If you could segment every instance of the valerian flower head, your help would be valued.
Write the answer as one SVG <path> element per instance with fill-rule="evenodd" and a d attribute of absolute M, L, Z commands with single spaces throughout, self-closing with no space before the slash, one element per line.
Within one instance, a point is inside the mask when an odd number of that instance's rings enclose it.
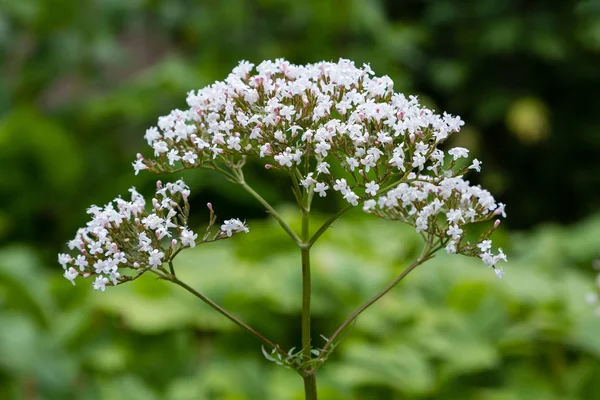
<path fill-rule="evenodd" d="M 322 198 L 335 191 L 351 206 L 363 205 L 363 211 L 385 218 L 398 220 L 414 225 L 417 231 L 436 236 L 448 252 L 479 256 L 490 268 L 506 258 L 501 249 L 496 254 L 465 241 L 465 225 L 489 220 L 504 213 L 504 206 L 496 202 L 489 192 L 466 181 L 463 176 L 471 170 L 480 172 L 481 162 L 476 159 L 470 164 L 462 164 L 470 151 L 456 146 L 446 152 L 439 147 L 464 124 L 460 117 L 445 113 L 441 115 L 419 104 L 417 97 L 394 93 L 392 80 L 388 76 L 376 77 L 368 65 L 358 67 L 350 60 L 302 65 L 294 65 L 282 59 L 263 62 L 254 69 L 254 64 L 242 61 L 225 80 L 187 94 L 187 109 L 174 111 L 158 119 L 158 126 L 149 128 L 145 136 L 154 156 L 146 158 L 139 157 L 134 164 L 135 171 L 167 172 L 187 168 L 233 169 L 250 156 L 263 161 L 267 168 L 287 171 L 311 197 L 315 192 Z M 496 227 L 498 223 L 480 239 L 485 242 Z M 495 272 L 500 278 L 503 272 L 499 269 Z"/>
<path fill-rule="evenodd" d="M 181 180 L 163 185 L 158 181 L 155 195 L 151 201 L 151 207 L 147 210 L 145 198 L 133 188 L 129 189 L 132 199 L 128 201 L 118 197 L 104 207 L 92 206 L 87 211 L 92 217 L 85 227 L 78 230 L 75 238 L 67 244 L 73 254 L 58 254 L 58 260 L 64 270 L 64 277 L 74 284 L 77 277 L 94 277 L 93 288 L 104 292 L 106 286 L 116 285 L 136 278 L 149 269 L 155 270 L 171 260 L 185 247 L 193 247 L 200 243 L 231 237 L 233 233 L 248 232 L 248 228 L 239 220 L 233 219 L 226 221 L 227 226 L 214 234 L 210 231 L 216 220 L 211 206 L 209 225 L 203 237 L 198 240 L 198 234 L 193 232 L 187 225 L 189 210 L 188 198 L 190 194 L 189 187 Z M 125 275 L 129 271 L 136 273 L 133 277 Z"/>

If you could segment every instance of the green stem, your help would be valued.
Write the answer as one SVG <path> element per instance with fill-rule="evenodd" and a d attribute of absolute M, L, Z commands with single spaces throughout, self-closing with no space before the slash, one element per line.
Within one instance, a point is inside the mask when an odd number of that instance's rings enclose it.
<path fill-rule="evenodd" d="M 280 347 L 272 342 L 250 326 L 239 319 L 219 305 L 204 295 L 200 293 L 173 275 L 169 275 L 158 272 L 154 272 L 162 279 L 170 281 L 183 288 L 200 299 L 215 310 L 238 326 L 242 328 L 257 338 L 267 346 L 270 348 L 275 349 L 282 355 L 285 357 L 289 356 Z"/>
<path fill-rule="evenodd" d="M 397 277 L 387 286 L 367 301 L 351 314 L 339 327 L 328 340 L 323 348 L 320 352 L 319 357 L 321 359 L 327 357 L 327 350 L 334 342 L 337 337 L 363 312 L 391 290 L 414 269 L 425 261 L 432 257 L 431 248 L 429 242 L 424 248 L 420 256 L 411 264 Z"/>
<path fill-rule="evenodd" d="M 305 362 L 312 358 L 311 347 L 311 277 L 310 254 L 310 246 L 307 246 L 306 242 L 309 236 L 309 214 L 308 207 L 302 206 L 302 236 L 303 242 L 300 246 L 302 263 L 302 310 L 301 325 L 302 347 L 303 357 Z M 305 400 L 317 400 L 316 380 L 315 370 L 305 371 L 303 376 L 305 389 Z"/>
<path fill-rule="evenodd" d="M 351 209 L 354 207 L 351 205 L 347 205 L 329 218 L 315 233 L 310 239 L 308 243 L 309 248 L 313 246 L 316 241 L 329 227 L 332 224 Z"/>
<path fill-rule="evenodd" d="M 317 396 L 316 377 L 314 373 L 311 373 L 311 374 L 303 376 L 304 381 L 305 397 L 306 400 L 317 400 Z"/>
<path fill-rule="evenodd" d="M 302 243 L 300 239 L 297 235 L 291 228 L 268 202 L 248 185 L 243 179 L 243 176 L 240 176 L 238 182 L 242 187 L 256 199 L 260 202 L 263 207 L 271 214 L 288 235 L 298 244 Z"/>

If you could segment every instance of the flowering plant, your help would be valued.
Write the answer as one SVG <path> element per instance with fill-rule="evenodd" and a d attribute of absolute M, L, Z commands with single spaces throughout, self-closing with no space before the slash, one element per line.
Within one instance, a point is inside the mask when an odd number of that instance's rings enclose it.
<path fill-rule="evenodd" d="M 464 179 L 470 171 L 479 172 L 482 163 L 475 158 L 469 165 L 462 160 L 468 158 L 468 149 L 457 147 L 444 151 L 440 146 L 464 124 L 460 118 L 446 113 L 439 115 L 419 104 L 418 99 L 393 92 L 393 82 L 388 76 L 376 77 L 368 65 L 358 68 L 351 61 L 325 62 L 301 66 L 280 59 L 262 62 L 258 67 L 243 60 L 225 80 L 187 95 L 187 110 L 176 110 L 158 119 L 158 126 L 149 128 L 144 136 L 153 151 L 146 158 L 139 153 L 133 165 L 136 176 L 142 169 L 155 173 L 172 173 L 187 169 L 203 168 L 216 171 L 232 182 L 241 186 L 263 206 L 297 245 L 301 254 L 302 286 L 302 345 L 299 351 L 286 351 L 221 307 L 177 278 L 173 260 L 183 248 L 230 237 L 235 233 L 249 231 L 239 219 L 227 220 L 216 233 L 212 233 L 215 217 L 212 209 L 208 228 L 202 239 L 187 226 L 189 190 L 181 180 L 164 186 L 159 182 L 150 213 L 146 211 L 144 199 L 133 189 L 131 203 L 118 198 L 103 208 L 93 206 L 87 211 L 94 217 L 69 245 L 69 249 L 80 251 L 78 255 L 58 255 L 67 279 L 73 282 L 77 276 L 95 276 L 94 288 L 99 289 L 129 281 L 148 271 L 183 287 L 261 340 L 268 349 L 263 349 L 266 358 L 299 373 L 304 378 L 306 399 L 317 399 L 316 372 L 333 350 L 341 333 L 367 308 L 388 292 L 411 271 L 441 250 L 479 258 L 501 278 L 504 272 L 496 264 L 507 259 L 501 249 L 493 252 L 490 236 L 505 216 L 504 205 L 497 202 L 488 191 Z M 311 338 L 310 322 L 311 284 L 310 250 L 320 237 L 337 219 L 356 206 L 375 216 L 413 225 L 424 241 L 422 254 L 392 282 L 351 314 L 327 340 L 323 348 L 316 348 Z M 293 193 L 302 216 L 301 232 L 294 231 L 269 203 L 245 181 L 243 170 L 248 158 L 260 160 L 267 169 L 282 171 L 289 176 Z M 313 200 L 335 193 L 348 203 L 315 230 L 311 232 L 310 216 Z M 469 225 L 490 221 L 490 228 L 474 240 L 467 238 Z M 123 268 L 138 271 L 132 277 L 122 273 Z"/>

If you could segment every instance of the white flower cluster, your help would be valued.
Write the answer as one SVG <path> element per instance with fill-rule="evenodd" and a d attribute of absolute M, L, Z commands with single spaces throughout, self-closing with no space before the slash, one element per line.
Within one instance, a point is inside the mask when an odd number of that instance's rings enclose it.
<path fill-rule="evenodd" d="M 402 183 L 375 199 L 364 201 L 363 210 L 383 218 L 401 221 L 414 226 L 417 232 L 422 232 L 439 238 L 448 253 L 455 253 L 480 257 L 486 265 L 495 269 L 496 274 L 499 278 L 503 277 L 503 270 L 494 266 L 501 260 L 506 262 L 506 257 L 501 248 L 495 256 L 491 251 L 492 243 L 489 237 L 501 222 L 497 218 L 491 229 L 481 235 L 475 245 L 465 240 L 466 225 L 488 221 L 499 216 L 506 217 L 504 204 L 496 202 L 490 193 L 478 186 L 472 186 L 461 177 L 434 177 L 423 175 L 418 176 L 413 173 L 407 177 L 407 182 Z"/>
<path fill-rule="evenodd" d="M 444 154 L 436 147 L 464 124 L 461 119 L 447 114 L 439 115 L 420 105 L 416 97 L 393 93 L 393 82 L 388 76 L 376 77 L 368 65 L 358 68 L 350 60 L 304 65 L 293 65 L 282 59 L 260 63 L 253 75 L 253 64 L 242 61 L 224 81 L 187 94 L 188 110 L 173 110 L 169 115 L 158 118 L 158 126 L 147 129 L 145 138 L 153 150 L 153 157 L 145 160 L 140 154 L 133 164 L 136 173 L 143 169 L 160 172 L 205 166 L 220 162 L 227 164 L 239 156 L 255 156 L 265 160 L 266 166 L 300 172 L 302 185 L 324 197 L 330 188 L 340 192 L 349 203 L 357 205 L 360 198 L 375 191 L 394 174 L 427 169 L 436 175 L 444 171 Z M 453 149 L 449 153 L 453 158 L 466 157 L 466 149 Z M 332 176 L 333 164 L 341 165 L 342 176 Z"/>
<path fill-rule="evenodd" d="M 198 234 L 187 227 L 187 219 L 189 212 L 188 198 L 190 191 L 182 180 L 164 185 L 158 182 L 156 194 L 152 199 L 152 207 L 150 212 L 146 212 L 146 200 L 134 188 L 130 189 L 131 201 L 125 201 L 120 196 L 104 207 L 92 206 L 86 212 L 93 217 L 84 228 L 79 229 L 74 239 L 68 242 L 68 248 L 78 254 L 58 254 L 58 260 L 64 270 L 64 277 L 74 284 L 78 276 L 86 277 L 95 276 L 93 284 L 94 289 L 104 291 L 107 285 L 115 285 L 133 278 L 122 275 L 123 269 L 129 268 L 135 270 L 140 274 L 149 269 L 157 269 L 164 263 L 170 261 L 183 247 L 192 247 L 209 239 L 209 230 L 198 242 Z M 241 221 L 234 219 L 226 222 L 212 240 L 229 237 L 234 233 L 249 231 Z M 212 207 L 208 207 L 212 210 L 210 228 L 214 222 Z"/>
<path fill-rule="evenodd" d="M 134 165 L 136 173 L 145 168 L 153 172 L 175 171 L 184 168 L 228 166 L 245 157 L 254 157 L 264 160 L 266 167 L 287 170 L 308 193 L 325 197 L 330 189 L 339 193 L 352 207 L 364 202 L 364 210 L 412 222 L 420 232 L 432 229 L 439 213 L 445 213 L 448 223 L 444 233 L 448 251 L 466 253 L 462 229 L 465 224 L 489 219 L 500 207 L 489 193 L 478 187 L 473 187 L 461 177 L 470 169 L 480 172 L 481 162 L 476 159 L 468 167 L 459 159 L 468 157 L 468 149 L 457 147 L 444 151 L 437 147 L 464 124 L 460 118 L 446 113 L 440 115 L 420 105 L 416 97 L 393 93 L 393 81 L 388 76 L 376 77 L 368 64 L 359 69 L 349 60 L 294 66 L 282 58 L 274 61 L 264 61 L 254 69 L 254 64 L 242 61 L 225 80 L 187 95 L 188 110 L 176 110 L 158 119 L 158 126 L 147 129 L 145 138 L 153 150 L 153 157 L 144 159 L 140 154 Z M 506 258 L 503 253 L 492 255 L 486 236 L 479 244 L 479 255 L 488 266 Z"/>

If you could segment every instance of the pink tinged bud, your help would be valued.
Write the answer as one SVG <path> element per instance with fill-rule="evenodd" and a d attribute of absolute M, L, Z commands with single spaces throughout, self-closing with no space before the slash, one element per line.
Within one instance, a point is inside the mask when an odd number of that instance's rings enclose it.
<path fill-rule="evenodd" d="M 156 182 L 156 185 L 157 189 L 161 189 L 162 187 L 162 183 L 160 180 Z"/>
<path fill-rule="evenodd" d="M 157 199 L 155 198 L 152 199 L 153 208 L 155 209 L 159 209 L 160 207 L 160 205 Z"/>
<path fill-rule="evenodd" d="M 140 267 L 140 264 L 136 262 L 134 262 L 133 265 L 133 267 L 137 269 L 138 268 Z"/>
<path fill-rule="evenodd" d="M 85 272 L 83 275 L 84 278 L 86 278 L 90 276 L 92 274 L 89 272 Z"/>
<path fill-rule="evenodd" d="M 498 218 L 494 223 L 494 229 L 496 229 L 500 224 L 501 222 Z"/>
<path fill-rule="evenodd" d="M 136 156 L 138 159 L 142 160 L 144 159 L 141 153 L 137 153 Z"/>
<path fill-rule="evenodd" d="M 497 208 L 493 213 L 493 215 L 500 215 L 502 214 L 502 210 L 501 208 Z"/>
<path fill-rule="evenodd" d="M 137 216 L 134 220 L 135 223 L 139 225 L 140 224 L 140 220 Z"/>
<path fill-rule="evenodd" d="M 271 169 L 272 167 L 272 165 L 270 164 L 265 164 L 265 168 L 267 169 Z"/>
<path fill-rule="evenodd" d="M 365 175 L 365 173 L 363 169 L 360 169 L 359 172 L 360 175 L 364 177 Z"/>
<path fill-rule="evenodd" d="M 177 244 L 177 240 L 173 239 L 172 239 L 171 243 L 171 247 L 174 248 L 175 248 Z"/>
<path fill-rule="evenodd" d="M 411 133 L 409 136 L 409 139 L 411 143 L 414 143 L 415 139 L 415 135 Z"/>
<path fill-rule="evenodd" d="M 209 202 L 207 203 L 207 207 L 210 211 L 214 211 L 213 208 L 212 204 Z"/>

